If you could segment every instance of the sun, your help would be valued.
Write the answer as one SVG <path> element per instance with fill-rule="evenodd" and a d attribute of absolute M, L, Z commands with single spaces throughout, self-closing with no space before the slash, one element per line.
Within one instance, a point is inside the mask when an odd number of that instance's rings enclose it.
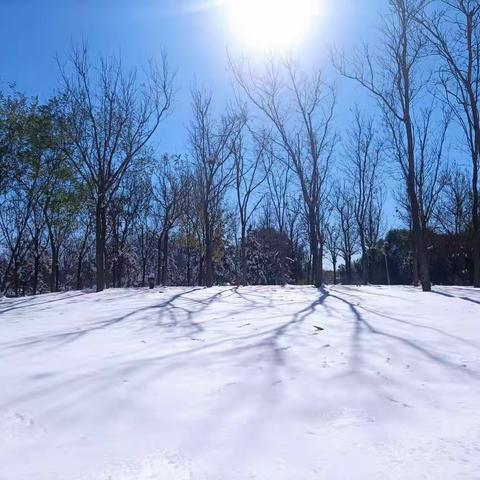
<path fill-rule="evenodd" d="M 257 50 L 282 50 L 294 48 L 300 45 L 312 28 L 318 13 L 318 6 L 319 0 L 227 0 L 227 3 L 232 31 L 242 44 Z"/>

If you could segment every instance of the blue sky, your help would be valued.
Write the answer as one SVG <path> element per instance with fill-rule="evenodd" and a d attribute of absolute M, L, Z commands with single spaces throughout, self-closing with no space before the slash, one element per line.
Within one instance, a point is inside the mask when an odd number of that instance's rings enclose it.
<path fill-rule="evenodd" d="M 53 93 L 58 83 L 58 72 L 55 56 L 65 57 L 72 42 L 77 42 L 84 36 L 92 53 L 120 52 L 126 65 L 141 66 L 149 57 L 159 55 L 162 48 L 166 48 L 171 65 L 178 70 L 176 86 L 177 94 L 175 111 L 158 136 L 158 148 L 167 151 L 182 151 L 185 136 L 184 127 L 188 122 L 189 92 L 194 83 L 210 88 L 216 95 L 218 104 L 222 104 L 230 94 L 231 82 L 227 67 L 226 52 L 239 53 L 243 48 L 231 31 L 225 7 L 207 0 L 0 0 L 0 80 L 4 83 L 15 82 L 19 90 L 45 99 Z M 372 40 L 383 0 L 318 0 L 322 3 L 322 14 L 314 30 L 304 43 L 301 52 L 306 64 L 321 66 L 328 63 L 326 48 L 328 44 L 351 46 L 364 38 Z M 351 84 L 341 83 L 339 117 L 343 116 L 348 110 L 355 87 Z"/>
<path fill-rule="evenodd" d="M 163 126 L 155 140 L 158 152 L 181 153 L 185 151 L 186 127 L 189 121 L 190 91 L 194 83 L 212 90 L 220 108 L 231 94 L 231 79 L 227 66 L 227 50 L 234 56 L 246 51 L 231 30 L 226 10 L 215 0 L 0 0 L 0 80 L 4 84 L 15 82 L 19 90 L 44 100 L 54 93 L 59 77 L 55 56 L 65 57 L 72 43 L 85 38 L 92 54 L 121 53 L 124 63 L 129 66 L 140 66 L 152 56 L 158 56 L 163 48 L 167 51 L 170 63 L 178 71 L 176 85 L 177 92 L 174 112 Z M 347 50 L 363 40 L 375 43 L 380 19 L 379 13 L 385 5 L 385 0 L 320 0 L 322 13 L 299 52 L 307 69 L 309 65 L 329 69 L 328 46 L 333 44 Z M 359 87 L 348 81 L 340 81 L 337 120 L 340 132 L 348 122 L 350 109 L 363 95 Z M 392 215 L 394 208 L 390 200 L 387 208 L 390 226 L 394 221 Z"/>

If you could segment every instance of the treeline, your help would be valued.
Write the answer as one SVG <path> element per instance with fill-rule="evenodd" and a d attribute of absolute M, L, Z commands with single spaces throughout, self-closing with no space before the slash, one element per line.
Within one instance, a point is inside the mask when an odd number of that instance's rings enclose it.
<path fill-rule="evenodd" d="M 125 69 L 119 58 L 109 57 L 93 62 L 85 46 L 77 47 L 60 67 L 62 80 L 56 96 L 44 104 L 11 88 L 0 91 L 0 290 L 5 296 L 73 289 L 145 285 L 152 274 L 157 284 L 183 285 L 312 283 L 320 287 L 325 281 L 414 283 L 429 291 L 433 282 L 480 285 L 480 221 L 478 200 L 480 143 L 480 6 L 477 0 L 389 0 L 378 49 L 365 47 L 350 55 L 334 52 L 331 59 L 338 76 L 361 85 L 375 102 L 365 109 L 354 107 L 351 123 L 339 129 L 335 116 L 338 110 L 336 88 L 317 71 L 304 73 L 296 62 L 267 59 L 262 69 L 254 69 L 246 62 L 230 62 L 235 89 L 228 107 L 219 113 L 211 92 L 193 90 L 187 144 L 183 155 L 157 155 L 152 147 L 174 107 L 175 78 L 169 67 L 166 55 L 137 72 Z M 388 232 L 384 211 L 387 194 L 395 198 L 398 216 L 407 229 Z M 333 267 L 333 279 L 324 276 L 326 258 Z"/>

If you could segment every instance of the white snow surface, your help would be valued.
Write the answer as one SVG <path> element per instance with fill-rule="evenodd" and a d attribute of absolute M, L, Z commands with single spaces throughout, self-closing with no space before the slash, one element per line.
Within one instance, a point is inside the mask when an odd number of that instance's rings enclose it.
<path fill-rule="evenodd" d="M 262 287 L 168 288 L 160 290 L 108 290 L 100 294 L 75 292 L 0 301 L 0 480 L 167 480 L 480 479 L 480 291 L 457 287 L 438 287 L 430 294 L 408 287 L 330 287 L 323 289 L 288 287 Z"/>

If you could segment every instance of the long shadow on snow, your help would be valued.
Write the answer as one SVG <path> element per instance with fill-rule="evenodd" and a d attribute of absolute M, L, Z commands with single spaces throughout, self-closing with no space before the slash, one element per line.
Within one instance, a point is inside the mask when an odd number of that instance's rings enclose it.
<path fill-rule="evenodd" d="M 185 296 L 198 290 L 198 288 L 194 288 L 177 294 L 165 301 L 159 304 L 151 305 L 133 310 L 121 316 L 98 322 L 87 328 L 38 337 L 16 344 L 3 347 L 6 350 L 30 347 L 43 344 L 53 344 L 51 348 L 60 347 L 78 340 L 91 333 L 109 328 L 122 323 L 139 314 L 153 311 L 160 310 L 160 317 L 167 313 L 170 318 L 170 322 L 165 325 L 161 324 L 161 318 L 156 322 L 156 326 L 164 326 L 168 328 L 175 328 L 179 327 L 187 329 L 187 334 L 195 334 L 203 331 L 203 327 L 193 320 L 193 315 L 199 313 L 207 308 L 227 290 L 223 290 L 215 294 L 205 301 L 192 299 L 186 299 L 202 305 L 201 309 L 193 310 L 175 304 L 175 302 Z M 180 322 L 176 315 L 177 310 L 186 314 L 185 319 Z"/>
<path fill-rule="evenodd" d="M 320 291 L 320 297 L 305 308 L 294 314 L 292 320 L 289 321 L 273 329 L 270 335 L 260 344 L 267 346 L 272 352 L 275 365 L 280 366 L 285 365 L 285 360 L 284 353 L 287 347 L 281 347 L 280 344 L 283 337 L 288 334 L 288 331 L 293 328 L 298 329 L 305 321 L 309 317 L 314 314 L 318 307 L 323 305 L 329 293 L 323 288 L 318 291 Z"/>
<path fill-rule="evenodd" d="M 473 303 L 479 305 L 480 305 L 480 301 L 470 298 L 471 297 L 453 295 L 453 294 L 436 290 L 432 290 L 432 293 L 446 297 L 450 298 L 454 298 L 462 300 Z"/>
<path fill-rule="evenodd" d="M 1 310 L 0 309 L 0 314 L 6 313 L 12 311 L 19 310 L 27 308 L 35 307 L 47 304 L 55 303 L 63 301 L 67 304 L 72 303 L 68 300 L 85 295 L 90 292 L 81 292 L 76 294 L 70 295 L 66 297 L 62 296 L 48 300 L 37 302 L 34 301 L 40 297 L 36 296 L 27 297 L 24 299 L 13 299 L 13 305 Z M 57 297 L 59 294 L 52 294 Z"/>
<path fill-rule="evenodd" d="M 320 289 L 321 296 L 309 305 L 294 314 L 291 320 L 276 327 L 261 331 L 238 336 L 224 338 L 195 347 L 163 355 L 125 362 L 125 369 L 123 373 L 129 373 L 148 364 L 159 364 L 168 360 L 177 361 L 180 365 L 183 360 L 189 356 L 203 353 L 215 348 L 230 344 L 234 341 L 237 342 L 242 341 L 244 345 L 223 350 L 219 355 L 229 359 L 238 354 L 255 352 L 257 349 L 260 354 L 268 353 L 273 360 L 273 366 L 278 367 L 285 366 L 285 352 L 288 348 L 281 345 L 282 339 L 290 333 L 293 329 L 297 329 L 316 311 L 318 307 L 323 305 L 328 295 L 326 290 Z M 258 308 L 261 304 L 254 301 L 251 305 L 252 309 Z M 244 298 L 243 294 L 239 294 Z"/>
<path fill-rule="evenodd" d="M 156 379 L 163 369 L 171 370 L 177 363 L 179 367 L 185 364 L 192 355 L 207 353 L 210 359 L 212 354 L 209 350 L 216 347 L 229 344 L 233 341 L 245 341 L 246 346 L 228 348 L 218 353 L 222 358 L 231 360 L 233 355 L 248 351 L 259 349 L 261 353 L 265 353 L 265 346 L 271 354 L 274 361 L 272 367 L 285 366 L 284 353 L 285 349 L 280 346 L 281 339 L 288 334 L 293 327 L 297 328 L 308 319 L 325 300 L 328 293 L 322 289 L 320 297 L 306 307 L 294 314 L 292 319 L 274 328 L 241 336 L 230 337 L 192 348 L 163 355 L 152 357 L 119 362 L 107 369 L 100 369 L 95 379 L 90 372 L 66 380 L 64 379 L 56 384 L 30 391 L 25 395 L 11 399 L 8 403 L 0 406 L 4 408 L 35 396 L 46 396 L 56 392 L 56 399 L 59 389 L 71 390 L 83 384 L 82 398 L 86 398 L 85 387 L 89 388 L 89 395 L 108 387 L 114 379 L 133 374 L 137 375 L 144 371 L 145 367 L 152 367 L 150 373 Z M 104 322 L 85 330 L 62 333 L 15 345 L 9 348 L 20 348 L 38 344 L 51 342 L 64 344 L 72 342 L 93 331 L 100 330 L 118 324 L 139 313 L 171 306 L 180 298 L 200 289 L 196 288 L 191 290 L 179 293 L 161 304 L 150 306 L 135 310 L 124 315 Z M 235 289 L 227 289 L 219 292 L 204 300 L 192 299 L 197 303 L 202 304 L 201 311 L 208 307 L 221 295 L 227 291 Z M 260 304 L 252 302 L 251 309 L 257 308 Z M 198 331 L 202 330 L 201 326 L 197 324 Z M 67 404 L 61 408 L 68 408 Z M 172 360 L 176 363 L 168 363 Z"/>
<path fill-rule="evenodd" d="M 358 307 L 351 302 L 337 295 L 330 293 L 328 296 L 336 299 L 348 306 L 355 320 L 353 337 L 352 340 L 353 344 L 352 348 L 353 352 L 352 361 L 355 365 L 361 365 L 362 361 L 360 353 L 362 346 L 362 336 L 366 330 L 369 334 L 382 336 L 401 343 L 430 359 L 444 366 L 458 371 L 475 378 L 479 378 L 478 374 L 462 367 L 438 355 L 433 352 L 409 339 L 394 334 L 388 333 L 372 326 L 361 314 Z"/>

